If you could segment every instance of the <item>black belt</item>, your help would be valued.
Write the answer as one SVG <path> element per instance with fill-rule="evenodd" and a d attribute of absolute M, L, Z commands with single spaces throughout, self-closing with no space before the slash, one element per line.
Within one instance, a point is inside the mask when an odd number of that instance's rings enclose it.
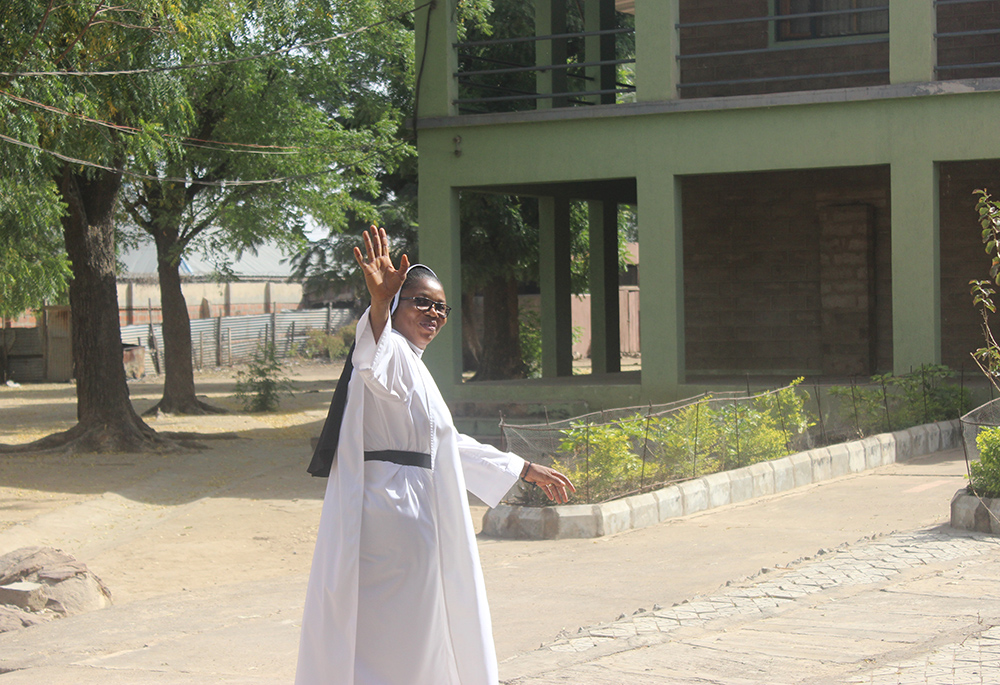
<path fill-rule="evenodd" d="M 417 466 L 427 469 L 431 469 L 432 462 L 431 455 L 422 453 L 398 450 L 383 450 L 379 451 L 364 451 L 364 461 L 385 461 L 407 466 Z"/>

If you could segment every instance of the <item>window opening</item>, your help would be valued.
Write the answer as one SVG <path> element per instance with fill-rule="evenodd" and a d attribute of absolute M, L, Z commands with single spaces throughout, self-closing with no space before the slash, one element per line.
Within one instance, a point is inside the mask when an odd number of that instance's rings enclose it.
<path fill-rule="evenodd" d="M 804 40 L 887 33 L 889 29 L 888 7 L 885 0 L 775 0 L 775 37 L 777 41 Z"/>

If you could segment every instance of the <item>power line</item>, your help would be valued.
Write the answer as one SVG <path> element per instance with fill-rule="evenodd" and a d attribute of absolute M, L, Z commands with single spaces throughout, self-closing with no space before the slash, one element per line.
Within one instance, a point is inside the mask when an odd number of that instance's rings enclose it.
<path fill-rule="evenodd" d="M 251 56 L 208 62 L 140 69 L 105 71 L 39 71 L 17 72 L 0 72 L 0 76 L 12 78 L 17 77 L 65 76 L 84 77 L 131 75 L 196 69 L 245 62 L 303 49 L 349 37 L 391 22 L 435 4 L 436 0 L 429 0 L 423 4 L 401 13 L 372 24 L 324 38 L 285 48 L 281 48 Z"/>
<path fill-rule="evenodd" d="M 337 172 L 337 169 L 331 168 L 304 174 L 255 180 L 224 180 L 216 181 L 202 180 L 179 177 L 162 177 L 138 172 L 123 168 L 111 167 L 97 163 L 72 157 L 23 141 L 0 134 L 0 141 L 6 142 L 49 155 L 61 161 L 146 180 L 164 183 L 168 182 L 217 187 L 223 188 L 245 186 L 256 186 L 272 184 L 278 184 L 302 180 Z M 377 154 L 394 149 L 406 144 L 405 141 L 398 141 L 384 150 L 376 150 L 346 166 L 355 166 L 363 163 Z"/>
<path fill-rule="evenodd" d="M 291 146 L 282 146 L 222 141 L 184 137 L 171 134 L 162 134 L 167 138 L 178 140 L 182 145 L 229 152 L 243 152 L 261 154 L 274 154 L 281 155 L 294 154 L 300 151 L 301 147 Z M 137 127 L 115 123 L 64 110 L 33 100 L 21 97 L 0 89 L 0 94 L 11 100 L 57 114 L 77 119 L 85 122 L 130 134 L 138 134 L 143 132 Z M 245 150 L 227 149 L 218 146 L 225 146 L 249 148 Z"/>

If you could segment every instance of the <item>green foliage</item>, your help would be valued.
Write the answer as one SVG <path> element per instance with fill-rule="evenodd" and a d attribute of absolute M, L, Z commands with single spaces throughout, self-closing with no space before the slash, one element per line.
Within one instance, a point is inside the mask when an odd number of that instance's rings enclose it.
<path fill-rule="evenodd" d="M 960 387 L 948 382 L 955 374 L 947 366 L 926 364 L 903 376 L 885 374 L 873 376 L 870 386 L 832 387 L 829 393 L 839 399 L 841 414 L 846 422 L 861 436 L 900 430 L 917 425 L 958 418 L 970 405 L 969 393 Z"/>
<path fill-rule="evenodd" d="M 720 470 L 720 460 L 715 449 L 721 440 L 722 428 L 717 418 L 717 414 L 707 399 L 650 420 L 647 446 L 651 460 L 659 466 L 653 476 L 659 481 L 669 481 L 704 475 Z"/>
<path fill-rule="evenodd" d="M 880 385 L 864 386 L 853 385 L 849 387 L 835 386 L 829 389 L 830 395 L 839 399 L 840 414 L 849 427 L 853 428 L 856 434 L 860 437 L 888 431 L 889 425 L 885 403 L 888 391 L 881 384 L 882 376 L 874 376 L 872 380 Z"/>
<path fill-rule="evenodd" d="M 891 383 L 902 392 L 901 418 L 904 426 L 909 426 L 954 419 L 962 415 L 970 403 L 968 393 L 958 386 L 945 382 L 956 375 L 947 366 L 926 364 L 907 375 L 893 378 Z"/>
<path fill-rule="evenodd" d="M 554 467 L 566 469 L 566 475 L 577 485 L 577 492 L 591 502 L 599 502 L 619 496 L 634 484 L 636 488 L 644 473 L 644 463 L 641 453 L 641 437 L 637 445 L 636 438 L 641 436 L 645 419 L 640 415 L 608 424 L 596 425 L 585 422 L 572 423 L 570 428 L 564 431 L 559 451 L 572 457 L 566 462 L 572 465 L 569 469 L 561 463 Z"/>
<path fill-rule="evenodd" d="M 574 422 L 561 432 L 560 452 L 555 464 L 577 484 L 577 501 L 599 502 L 665 483 L 704 475 L 782 457 L 790 453 L 792 443 L 814 423 L 804 408 L 809 396 L 797 387 L 802 381 L 801 377 L 779 391 L 739 400 L 716 400 L 708 396 L 692 404 L 658 415 L 645 416 L 641 413 L 600 424 L 586 421 Z M 532 504 L 530 500 L 522 498 L 522 504 Z"/>
<path fill-rule="evenodd" d="M 981 239 L 985 247 L 985 252 L 991 259 L 990 280 L 973 280 L 969 282 L 974 306 L 980 310 L 981 324 L 985 345 L 972 353 L 973 358 L 996 389 L 1000 390 L 997 380 L 1000 376 L 1000 349 L 991 330 L 990 315 L 997 313 L 993 298 L 995 291 L 991 286 L 1000 282 L 1000 205 L 984 189 L 973 191 L 979 197 L 976 208 L 978 213 L 981 229 Z"/>
<path fill-rule="evenodd" d="M 342 327 L 330 335 L 319 329 L 312 329 L 308 331 L 307 339 L 301 351 L 302 355 L 309 359 L 322 358 L 333 360 L 341 360 L 345 359 L 354 340 L 357 321 Z"/>
<path fill-rule="evenodd" d="M 521 351 L 521 356 L 528 370 L 528 377 L 533 378 L 541 377 L 542 349 L 542 338 L 540 316 L 535 309 L 520 309 L 519 314 L 519 336 Z"/>
<path fill-rule="evenodd" d="M 982 429 L 976 438 L 976 444 L 980 453 L 980 459 L 969 464 L 971 476 L 970 487 L 974 493 L 982 497 L 993 498 L 1000 497 L 1000 427 Z"/>
<path fill-rule="evenodd" d="M 291 393 L 295 386 L 288 378 L 281 375 L 282 365 L 278 359 L 274 345 L 268 342 L 259 346 L 247 368 L 238 372 L 235 388 L 235 396 L 241 403 L 245 412 L 263 412 L 274 411 L 279 407 L 281 395 Z"/>

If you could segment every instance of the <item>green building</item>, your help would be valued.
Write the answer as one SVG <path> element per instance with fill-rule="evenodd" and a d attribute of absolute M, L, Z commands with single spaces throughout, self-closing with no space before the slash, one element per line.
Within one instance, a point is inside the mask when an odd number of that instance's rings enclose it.
<path fill-rule="evenodd" d="M 462 383 L 460 311 L 427 356 L 444 393 L 452 400 L 483 398 L 508 401 L 586 401 L 594 408 L 661 402 L 694 394 L 719 379 L 769 379 L 796 375 L 835 379 L 889 371 L 903 373 L 926 362 L 972 368 L 969 352 L 982 344 L 977 315 L 968 293 L 968 280 L 982 277 L 989 265 L 979 240 L 973 190 L 1000 183 L 1000 1 L 960 0 L 535 0 L 535 34 L 518 37 L 534 46 L 534 65 L 469 59 L 475 46 L 457 41 L 456 0 L 417 1 L 420 253 L 440 274 L 451 299 L 458 300 L 461 267 L 458 197 L 464 191 L 512 193 L 539 197 L 544 378 L 530 382 Z M 591 299 L 593 376 L 572 377 L 568 234 L 570 201 L 588 201 L 592 251 Z M 639 228 L 641 373 L 620 373 L 615 216 L 618 204 L 635 205 Z M 504 75 L 533 73 L 534 92 L 504 90 Z"/>

